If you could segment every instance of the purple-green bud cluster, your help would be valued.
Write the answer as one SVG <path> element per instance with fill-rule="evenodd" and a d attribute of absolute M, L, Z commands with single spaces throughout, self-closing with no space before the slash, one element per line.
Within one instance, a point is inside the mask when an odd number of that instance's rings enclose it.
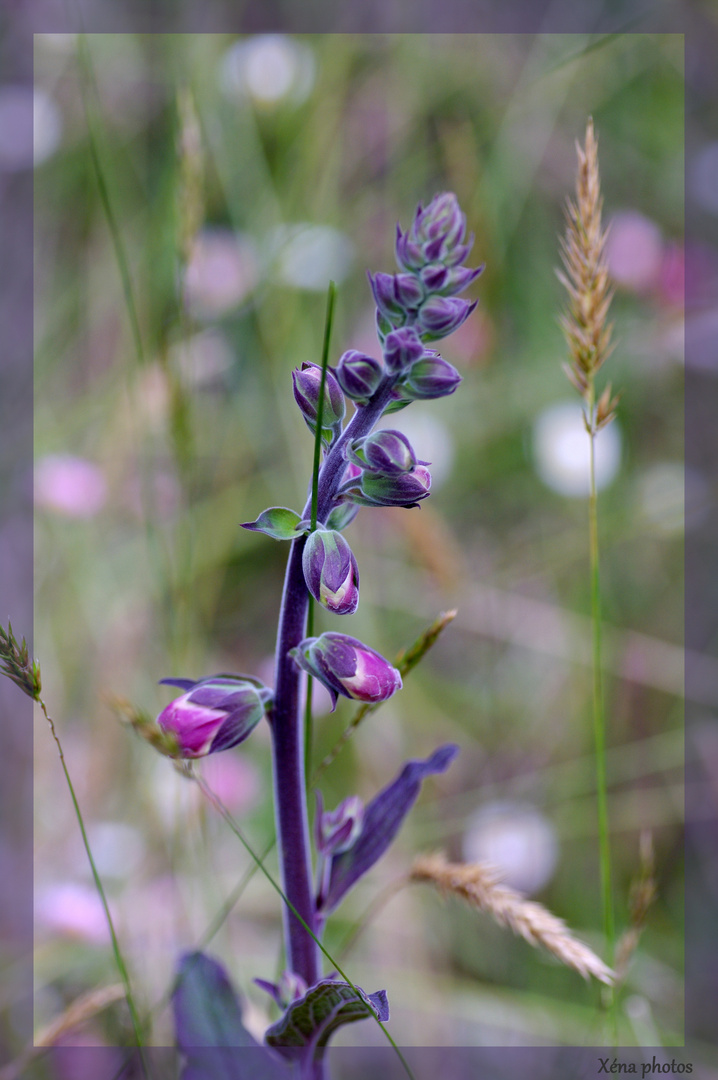
<path fill-rule="evenodd" d="M 338 695 L 369 703 L 383 702 L 392 696 L 402 685 L 400 673 L 382 656 L 355 638 L 335 632 L 326 632 L 319 637 L 305 639 L 295 648 L 289 652 L 298 666 L 323 684 L 331 696 L 334 710 Z"/>
<path fill-rule="evenodd" d="M 193 759 L 233 747 L 246 739 L 265 714 L 273 693 L 260 681 L 249 676 L 237 675 L 218 675 L 198 681 L 168 678 L 160 683 L 180 687 L 185 693 L 171 701 L 159 715 L 157 721 L 159 727 L 175 736 L 181 757 Z"/>
<path fill-rule="evenodd" d="M 345 497 L 357 505 L 413 507 L 430 494 L 431 478 L 426 462 L 419 461 L 408 439 L 402 432 L 390 429 L 382 429 L 362 439 L 355 440 L 346 449 L 350 474 L 343 489 Z"/>
<path fill-rule="evenodd" d="M 474 236 L 466 237 L 466 220 L 453 193 L 444 193 L 434 197 L 427 207 L 418 206 L 411 228 L 404 234 L 398 225 L 395 249 L 400 272 L 393 275 L 378 273 L 369 277 L 377 309 L 377 326 L 386 351 L 387 340 L 397 328 L 414 325 L 423 341 L 435 340 L 448 335 L 458 328 L 475 308 L 476 304 L 456 298 L 479 276 L 483 268 L 472 269 L 461 266 L 472 246 Z"/>
<path fill-rule="evenodd" d="M 359 577 L 357 563 L 348 543 L 337 530 L 319 528 L 310 534 L 303 549 L 302 564 L 306 586 L 311 595 L 328 610 L 337 614 L 351 614 L 356 611 L 359 599 Z"/>

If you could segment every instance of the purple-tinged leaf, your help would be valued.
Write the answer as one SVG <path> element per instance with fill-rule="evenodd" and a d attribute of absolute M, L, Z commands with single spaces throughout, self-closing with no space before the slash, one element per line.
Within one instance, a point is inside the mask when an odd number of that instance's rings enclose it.
<path fill-rule="evenodd" d="M 355 989 L 348 983 L 325 978 L 309 989 L 305 995 L 290 1006 L 280 1020 L 269 1028 L 265 1035 L 266 1042 L 290 1062 L 299 1062 L 303 1072 L 313 1062 L 321 1059 L 330 1037 L 338 1027 L 373 1016 L 384 1022 L 389 1019 L 389 1009 L 386 992 L 382 990 L 368 995 L 359 987 Z"/>
<path fill-rule="evenodd" d="M 295 512 L 285 507 L 272 507 L 262 512 L 254 522 L 243 523 L 241 527 L 251 531 L 258 531 L 278 540 L 289 540 L 296 539 L 299 534 L 297 527 L 300 523 L 300 516 Z"/>
<path fill-rule="evenodd" d="M 223 967 L 204 953 L 185 953 L 180 960 L 177 982 L 172 998 L 177 1045 L 185 1060 L 180 1080 L 287 1080 L 287 1070 L 247 1032 L 242 1023 L 239 1003 Z"/>
<path fill-rule="evenodd" d="M 428 759 L 409 761 L 394 781 L 377 795 L 365 808 L 362 830 L 353 848 L 332 858 L 329 885 L 323 909 L 326 914 L 334 910 L 347 892 L 378 860 L 390 846 L 398 832 L 405 817 L 418 797 L 422 782 L 427 776 L 444 772 L 458 753 L 458 747 L 451 743 L 438 748 Z"/>

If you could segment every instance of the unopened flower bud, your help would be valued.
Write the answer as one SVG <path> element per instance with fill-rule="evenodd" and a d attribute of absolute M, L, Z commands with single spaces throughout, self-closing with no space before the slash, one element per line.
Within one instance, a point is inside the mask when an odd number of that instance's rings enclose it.
<path fill-rule="evenodd" d="M 391 429 L 381 429 L 362 439 L 356 440 L 347 448 L 347 455 L 352 462 L 372 471 L 391 476 L 413 471 L 417 465 L 416 455 L 408 439 L 402 432 Z"/>
<path fill-rule="evenodd" d="M 308 538 L 303 551 L 302 562 L 305 581 L 310 594 L 328 610 L 338 614 L 350 614 L 357 610 L 359 598 L 359 575 L 356 561 L 348 543 L 338 531 L 317 528 Z"/>
<path fill-rule="evenodd" d="M 424 302 L 419 310 L 418 319 L 418 324 L 425 335 L 435 339 L 449 335 L 461 326 L 477 305 L 477 301 L 470 302 L 454 297 L 432 296 Z"/>
<path fill-rule="evenodd" d="M 364 813 L 363 803 L 358 796 L 351 796 L 342 801 L 334 811 L 324 811 L 321 793 L 316 791 L 317 806 L 314 822 L 314 834 L 317 851 L 326 858 L 344 852 L 353 846 L 362 828 Z"/>
<path fill-rule="evenodd" d="M 402 327 L 389 333 L 384 342 L 384 359 L 388 370 L 394 372 L 402 371 L 422 356 L 424 352 L 424 346 L 416 331 L 411 327 Z"/>
<path fill-rule="evenodd" d="M 414 364 L 403 381 L 401 389 L 406 396 L 416 399 L 432 399 L 450 395 L 455 391 L 461 381 L 461 376 L 455 367 L 435 352 L 427 352 L 422 359 Z"/>
<path fill-rule="evenodd" d="M 300 370 L 294 370 L 292 374 L 295 399 L 310 430 L 315 433 L 321 381 L 321 366 L 311 363 L 305 363 Z M 345 415 L 346 405 L 341 388 L 332 370 L 326 370 L 322 416 L 322 429 L 329 436 L 338 430 Z"/>
<path fill-rule="evenodd" d="M 383 315 L 394 325 L 403 320 L 408 312 L 415 311 L 422 302 L 425 296 L 423 288 L 417 277 L 412 274 L 387 275 L 381 272 L 374 275 L 369 274 L 369 280 L 378 310 Z"/>
<path fill-rule="evenodd" d="M 406 472 L 393 476 L 389 476 L 367 471 L 363 472 L 360 483 L 361 494 L 365 505 L 382 506 L 398 506 L 411 508 L 430 495 L 431 478 L 428 468 L 419 464 L 412 472 Z"/>
<path fill-rule="evenodd" d="M 307 638 L 289 652 L 296 664 L 321 682 L 331 695 L 335 707 L 338 695 L 371 703 L 385 701 L 395 693 L 402 685 L 400 673 L 379 654 L 353 637 L 328 631 L 317 638 Z"/>
<path fill-rule="evenodd" d="M 177 686 L 185 690 L 184 694 L 170 702 L 158 716 L 157 723 L 163 730 L 174 735 L 178 744 L 180 757 L 196 758 L 235 746 L 246 739 L 264 715 L 272 694 L 260 681 L 247 676 L 218 675 L 197 682 L 181 679 L 163 679 L 161 683 Z"/>
<path fill-rule="evenodd" d="M 336 373 L 337 379 L 341 388 L 348 397 L 356 401 L 365 401 L 369 399 L 377 388 L 383 374 L 383 368 L 381 362 L 356 350 L 349 350 L 342 355 L 337 366 Z"/>
<path fill-rule="evenodd" d="M 438 264 L 431 264 L 423 269 L 420 276 L 425 286 L 427 293 L 434 293 L 446 297 L 455 295 L 463 291 L 483 272 L 484 265 L 474 269 L 458 266 L 450 269 L 439 262 Z"/>

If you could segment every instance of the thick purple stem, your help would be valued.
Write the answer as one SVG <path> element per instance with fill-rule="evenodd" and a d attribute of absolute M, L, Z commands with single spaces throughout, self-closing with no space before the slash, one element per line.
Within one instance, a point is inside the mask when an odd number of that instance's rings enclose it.
<path fill-rule="evenodd" d="M 275 813 L 282 882 L 286 896 L 306 924 L 316 933 L 318 928 L 313 891 L 305 781 L 303 735 L 300 708 L 300 680 L 302 673 L 288 654 L 305 636 L 309 594 L 306 588 L 302 567 L 302 553 L 306 539 L 303 535 L 292 542 L 286 571 L 277 638 L 274 703 L 272 713 Z M 329 453 L 320 472 L 318 487 L 318 521 L 324 521 L 330 511 L 346 465 L 343 450 L 347 442 L 369 433 L 389 402 L 395 377 L 386 377 L 368 404 L 359 408 Z M 286 907 L 283 914 L 288 969 L 303 977 L 309 987 L 320 978 L 320 955 L 316 944 L 292 912 Z M 303 512 L 307 518 L 311 511 L 311 498 Z"/>

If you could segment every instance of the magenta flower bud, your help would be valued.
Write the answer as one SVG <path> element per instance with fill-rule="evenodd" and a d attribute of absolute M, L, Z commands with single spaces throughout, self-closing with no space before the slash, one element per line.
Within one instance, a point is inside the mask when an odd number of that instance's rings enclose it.
<path fill-rule="evenodd" d="M 235 746 L 246 739 L 265 714 L 267 706 L 272 696 L 271 691 L 259 681 L 248 676 L 218 675 L 197 682 L 183 679 L 163 679 L 161 683 L 180 687 L 187 692 L 169 703 L 157 718 L 158 725 L 177 739 L 180 757 L 196 758 Z"/>
<path fill-rule="evenodd" d="M 429 351 L 418 361 L 411 368 L 402 384 L 401 390 L 405 395 L 415 399 L 431 399 L 450 395 L 455 391 L 461 381 L 461 376 L 454 366 L 444 359 L 437 353 Z"/>
<path fill-rule="evenodd" d="M 411 327 L 403 327 L 389 333 L 384 342 L 384 360 L 389 371 L 396 372 L 402 371 L 422 356 L 424 352 L 424 346 L 416 331 Z"/>
<path fill-rule="evenodd" d="M 337 379 L 341 388 L 350 399 L 361 402 L 367 401 L 377 388 L 383 375 L 383 368 L 381 362 L 356 350 L 348 350 L 341 357 L 337 366 L 336 373 Z"/>
<path fill-rule="evenodd" d="M 311 363 L 303 363 L 301 370 L 295 369 L 292 373 L 295 399 L 310 430 L 315 433 L 321 378 L 321 366 Z M 322 415 L 322 428 L 329 436 L 339 428 L 345 415 L 346 405 L 341 388 L 333 372 L 328 369 L 326 373 L 324 399 Z"/>
<path fill-rule="evenodd" d="M 432 296 L 424 302 L 419 310 L 418 323 L 425 336 L 435 339 L 449 335 L 459 327 L 473 311 L 477 305 L 477 300 L 472 303 L 453 297 Z"/>
<path fill-rule="evenodd" d="M 324 811 L 321 793 L 316 791 L 317 805 L 314 822 L 314 834 L 317 851 L 326 858 L 346 851 L 353 846 L 362 829 L 364 814 L 364 806 L 359 796 L 351 796 L 342 801 L 334 811 Z"/>
<path fill-rule="evenodd" d="M 317 638 L 307 638 L 289 652 L 296 664 L 321 682 L 331 695 L 334 708 L 339 695 L 370 703 L 383 702 L 393 695 L 402 685 L 400 673 L 379 654 L 356 639 L 340 633 L 328 632 Z"/>
<path fill-rule="evenodd" d="M 352 614 L 357 608 L 359 600 L 359 575 L 356 561 L 348 543 L 338 531 L 317 528 L 307 539 L 302 556 L 303 573 L 308 590 L 315 599 L 330 611 L 339 614 Z"/>
<path fill-rule="evenodd" d="M 357 500 L 366 505 L 379 506 L 399 506 L 411 509 L 430 494 L 431 478 L 428 468 L 418 464 L 412 472 L 406 472 L 393 476 L 388 476 L 375 472 L 363 471 L 360 483 L 362 499 Z"/>
<path fill-rule="evenodd" d="M 362 439 L 356 440 L 347 448 L 347 455 L 353 463 L 360 464 L 365 468 L 389 476 L 413 471 L 417 465 L 416 455 L 408 439 L 402 432 L 391 429 L 381 429 Z"/>

